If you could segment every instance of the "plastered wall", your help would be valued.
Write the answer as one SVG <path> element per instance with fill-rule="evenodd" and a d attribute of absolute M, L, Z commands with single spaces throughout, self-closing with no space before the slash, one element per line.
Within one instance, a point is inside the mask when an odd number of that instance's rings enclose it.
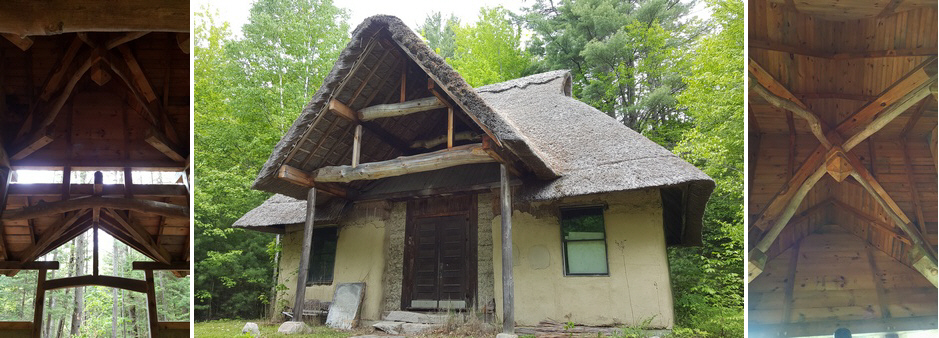
<path fill-rule="evenodd" d="M 375 210 L 374 205 L 367 208 L 358 208 L 347 217 L 340 224 L 333 280 L 332 285 L 323 285 L 307 286 L 305 293 L 306 299 L 315 299 L 323 301 L 331 301 L 335 290 L 335 286 L 341 283 L 364 282 L 366 285 L 361 318 L 367 320 L 376 320 L 381 317 L 383 294 L 382 284 L 386 258 L 383 254 L 387 244 L 386 231 L 389 219 L 387 210 Z M 303 233 L 303 225 L 287 226 L 287 232 L 282 243 L 283 247 L 280 263 L 279 282 L 289 289 L 279 294 L 278 299 L 286 302 L 287 306 L 293 306 Z"/>
<path fill-rule="evenodd" d="M 661 200 L 658 190 L 649 189 L 598 196 L 574 197 L 551 203 L 536 203 L 529 206 L 516 208 L 512 216 L 515 307 L 515 320 L 518 325 L 536 325 L 544 319 L 588 325 L 637 325 L 651 319 L 651 327 L 671 328 L 673 324 L 673 307 L 663 229 Z M 564 276 L 563 269 L 560 228 L 557 209 L 561 206 L 589 205 L 602 203 L 609 205 L 604 214 L 609 276 Z M 501 227 L 501 215 L 495 215 L 489 222 L 492 234 L 494 290 L 498 317 L 502 318 Z M 497 196 L 487 196 L 494 203 L 498 203 Z"/>

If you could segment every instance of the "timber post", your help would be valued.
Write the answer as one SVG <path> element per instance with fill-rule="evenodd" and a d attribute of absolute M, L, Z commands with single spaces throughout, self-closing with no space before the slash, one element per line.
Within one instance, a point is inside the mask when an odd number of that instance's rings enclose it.
<path fill-rule="evenodd" d="M 315 208 L 316 188 L 309 188 L 307 198 L 307 207 L 306 220 L 304 228 L 304 236 L 299 269 L 297 280 L 297 285 L 295 301 L 293 309 L 293 321 L 302 322 L 302 316 L 305 297 L 305 290 L 309 265 L 309 257 L 311 252 L 313 227 L 314 223 Z"/>
<path fill-rule="evenodd" d="M 39 269 L 38 272 L 36 297 L 34 303 L 34 313 L 31 336 L 37 338 L 41 337 L 42 328 L 43 308 L 44 306 L 45 284 L 47 269 Z"/>
<path fill-rule="evenodd" d="M 149 331 L 151 337 L 159 337 L 159 329 L 157 312 L 154 277 L 154 273 L 152 269 L 145 269 L 145 277 L 147 301 L 148 319 Z"/>
<path fill-rule="evenodd" d="M 514 290 L 513 267 L 512 229 L 511 222 L 512 206 L 509 176 L 505 165 L 500 165 L 501 187 L 501 222 L 502 244 L 502 269 L 503 303 L 503 333 L 510 334 L 514 334 Z"/>

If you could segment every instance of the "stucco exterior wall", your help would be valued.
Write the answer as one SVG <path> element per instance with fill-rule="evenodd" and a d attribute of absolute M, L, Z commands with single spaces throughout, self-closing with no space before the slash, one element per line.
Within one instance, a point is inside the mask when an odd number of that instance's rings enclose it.
<path fill-rule="evenodd" d="M 665 246 L 660 193 L 655 188 L 600 196 L 574 197 L 551 203 L 536 203 L 529 206 L 516 207 L 512 215 L 515 307 L 515 320 L 518 325 L 536 325 L 544 319 L 588 325 L 637 325 L 650 318 L 652 327 L 671 328 L 673 324 L 673 305 Z M 609 276 L 564 276 L 558 207 L 597 204 L 608 204 L 604 214 Z M 501 215 L 496 215 L 489 223 L 492 230 L 493 251 L 494 289 L 498 317 L 502 318 Z"/>
<path fill-rule="evenodd" d="M 305 293 L 306 299 L 315 299 L 323 301 L 331 301 L 335 290 L 335 286 L 341 283 L 364 282 L 366 285 L 361 318 L 365 320 L 379 320 L 382 313 L 383 287 L 383 277 L 386 258 L 384 254 L 387 243 L 386 231 L 389 221 L 395 219 L 389 217 L 387 210 L 376 210 L 375 205 L 367 208 L 356 208 L 339 225 L 333 281 L 332 285 L 316 285 L 307 287 Z M 300 256 L 302 248 L 303 225 L 292 225 L 287 227 L 287 232 L 283 239 L 280 266 L 279 282 L 289 289 L 279 294 L 277 298 L 291 308 L 293 306 Z"/>

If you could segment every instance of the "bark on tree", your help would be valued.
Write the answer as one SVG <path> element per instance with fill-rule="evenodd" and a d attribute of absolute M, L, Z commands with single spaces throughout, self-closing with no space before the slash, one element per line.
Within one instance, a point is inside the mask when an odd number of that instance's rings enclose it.
<path fill-rule="evenodd" d="M 57 298 L 50 294 L 47 297 L 46 317 L 43 323 L 44 326 L 43 331 L 43 337 L 47 337 L 51 336 L 52 331 L 54 327 L 54 324 L 51 312 L 51 309 L 55 309 L 55 298 Z M 48 279 L 54 279 L 56 270 L 50 270 L 48 274 Z M 53 250 L 53 256 L 52 261 L 58 261 L 58 250 Z"/>
<path fill-rule="evenodd" d="M 112 288 L 112 327 L 111 334 L 112 338 L 116 338 L 118 336 L 117 333 L 118 324 L 117 320 L 118 316 L 118 288 Z M 115 276 L 119 276 L 120 270 L 120 253 L 119 249 L 118 241 L 113 241 L 112 258 L 112 274 Z"/>

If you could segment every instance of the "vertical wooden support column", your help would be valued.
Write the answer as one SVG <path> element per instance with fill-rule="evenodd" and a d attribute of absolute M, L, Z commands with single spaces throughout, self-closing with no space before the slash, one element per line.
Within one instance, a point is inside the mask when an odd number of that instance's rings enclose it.
<path fill-rule="evenodd" d="M 453 147 L 453 136 L 454 132 L 453 127 L 454 114 L 452 106 L 448 105 L 447 136 L 447 148 L 450 149 Z"/>
<path fill-rule="evenodd" d="M 152 269 L 147 269 L 145 272 L 145 281 L 147 285 L 147 300 L 148 318 L 150 334 L 151 337 L 159 337 L 159 332 L 156 301 L 155 291 L 154 274 Z"/>
<path fill-rule="evenodd" d="M 98 277 L 99 273 L 99 261 L 98 240 L 98 228 L 99 226 L 97 221 L 93 225 L 93 275 Z"/>
<path fill-rule="evenodd" d="M 309 265 L 309 259 L 312 248 L 312 235 L 314 222 L 315 208 L 316 188 L 310 188 L 308 192 L 307 201 L 307 207 L 306 220 L 304 228 L 304 237 L 300 260 L 299 272 L 297 278 L 297 284 L 296 295 L 294 305 L 293 321 L 301 322 L 305 297 L 305 290 Z"/>
<path fill-rule="evenodd" d="M 501 222 L 502 244 L 502 273 L 503 295 L 503 333 L 514 334 L 514 288 L 513 267 L 512 228 L 511 222 L 512 208 L 510 185 L 508 172 L 505 165 L 500 165 L 501 183 Z"/>
<path fill-rule="evenodd" d="M 37 338 L 41 337 L 44 301 L 46 273 L 47 269 L 40 269 L 38 272 L 36 296 L 34 303 L 34 312 L 31 336 Z"/>
<path fill-rule="evenodd" d="M 361 146 L 361 142 L 363 127 L 360 123 L 355 128 L 354 134 L 353 145 L 352 164 L 350 165 L 354 168 L 358 166 L 360 160 Z"/>

